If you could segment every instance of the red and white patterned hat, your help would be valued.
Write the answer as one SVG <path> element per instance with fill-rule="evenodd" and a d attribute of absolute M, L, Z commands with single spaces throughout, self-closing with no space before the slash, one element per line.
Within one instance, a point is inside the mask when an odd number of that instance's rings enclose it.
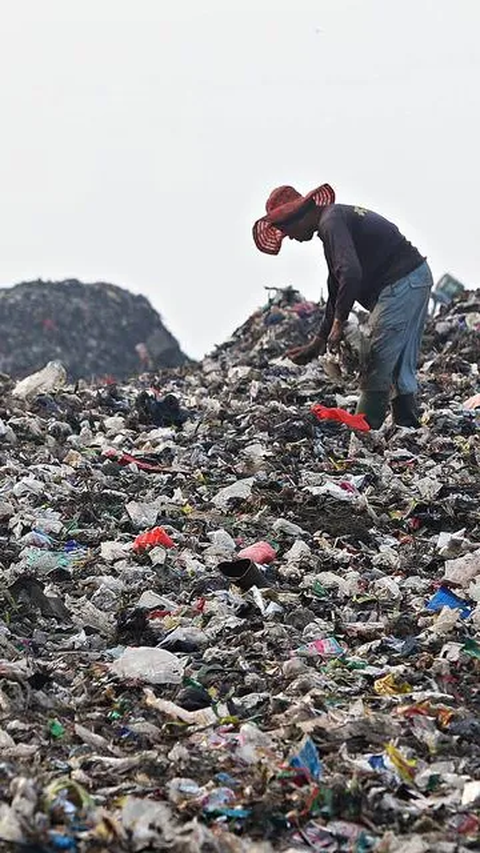
<path fill-rule="evenodd" d="M 253 229 L 253 237 L 258 250 L 268 254 L 275 255 L 279 253 L 285 234 L 275 225 L 280 225 L 301 213 L 303 207 L 307 207 L 312 200 L 320 207 L 335 203 L 335 192 L 329 184 L 324 184 L 304 196 L 291 186 L 281 186 L 272 191 L 266 203 L 266 215 L 255 222 Z"/>

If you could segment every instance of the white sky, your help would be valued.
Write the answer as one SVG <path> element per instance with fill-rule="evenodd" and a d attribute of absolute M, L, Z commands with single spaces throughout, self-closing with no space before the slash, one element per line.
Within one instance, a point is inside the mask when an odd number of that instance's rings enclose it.
<path fill-rule="evenodd" d="M 37 278 L 108 281 L 147 295 L 188 353 L 197 357 L 229 335 L 265 297 L 264 286 L 294 284 L 309 298 L 318 299 L 326 275 L 321 241 L 302 245 L 287 241 L 279 257 L 262 256 L 251 240 L 251 222 L 263 213 L 266 196 L 273 187 L 287 182 L 306 192 L 326 180 L 336 188 L 338 201 L 367 206 L 392 219 L 429 258 L 436 278 L 448 270 L 472 287 L 480 283 L 479 198 L 480 0 L 167 0 L 0 0 L 0 286 Z"/>

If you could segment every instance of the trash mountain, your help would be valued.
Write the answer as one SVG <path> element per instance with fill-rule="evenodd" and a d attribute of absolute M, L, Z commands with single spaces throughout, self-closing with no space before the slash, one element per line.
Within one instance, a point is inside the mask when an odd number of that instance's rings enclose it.
<path fill-rule="evenodd" d="M 1 839 L 5 849 L 124 853 L 150 850 L 180 853 L 253 853 L 331 851 L 395 853 L 462 853 L 480 844 L 480 602 L 479 427 L 480 293 L 467 294 L 429 322 L 421 369 L 423 424 L 419 430 L 397 429 L 387 422 L 380 432 L 353 432 L 346 424 L 316 417 L 310 410 L 316 405 L 354 411 L 358 386 L 351 370 L 363 326 L 353 324 L 344 358 L 297 367 L 282 356 L 286 347 L 304 342 L 319 319 L 319 309 L 291 290 L 278 292 L 203 363 L 140 377 L 128 384 L 71 386 L 56 360 L 19 384 L 2 377 L 0 534 L 2 546 L 0 656 Z"/>
<path fill-rule="evenodd" d="M 0 289 L 0 371 L 15 377 L 22 377 L 44 367 L 48 361 L 61 360 L 71 379 L 112 377 L 119 380 L 144 370 L 179 366 L 187 360 L 174 337 L 164 326 L 160 317 L 144 296 L 133 294 L 122 288 L 106 283 L 84 284 L 74 279 L 58 282 L 38 281 L 19 284 L 11 288 Z"/>

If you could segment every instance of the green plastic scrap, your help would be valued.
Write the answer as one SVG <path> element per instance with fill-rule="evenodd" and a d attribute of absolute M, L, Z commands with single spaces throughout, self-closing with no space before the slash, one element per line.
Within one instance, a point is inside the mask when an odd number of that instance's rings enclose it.
<path fill-rule="evenodd" d="M 315 581 L 312 590 L 314 594 L 318 597 L 322 598 L 327 596 L 328 595 L 328 591 L 326 589 L 319 581 Z"/>
<path fill-rule="evenodd" d="M 475 640 L 469 637 L 465 642 L 461 650 L 467 655 L 476 659 L 480 659 L 480 644 Z"/>
<path fill-rule="evenodd" d="M 65 729 L 58 719 L 50 719 L 48 726 L 50 735 L 56 739 L 62 738 L 65 733 Z"/>

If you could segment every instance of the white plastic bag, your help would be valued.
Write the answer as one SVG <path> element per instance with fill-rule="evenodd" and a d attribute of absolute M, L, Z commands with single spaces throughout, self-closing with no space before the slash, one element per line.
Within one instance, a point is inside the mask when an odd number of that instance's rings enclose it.
<path fill-rule="evenodd" d="M 128 647 L 118 659 L 111 664 L 111 671 L 121 678 L 136 679 L 153 684 L 180 684 L 183 677 L 183 667 L 180 660 L 173 654 L 165 650 L 153 647 Z"/>
<path fill-rule="evenodd" d="M 12 395 L 21 399 L 26 399 L 40 394 L 49 393 L 62 387 L 66 384 L 67 378 L 67 373 L 65 368 L 60 361 L 50 361 L 44 368 L 37 372 L 30 375 L 19 381 L 13 390 Z"/>

